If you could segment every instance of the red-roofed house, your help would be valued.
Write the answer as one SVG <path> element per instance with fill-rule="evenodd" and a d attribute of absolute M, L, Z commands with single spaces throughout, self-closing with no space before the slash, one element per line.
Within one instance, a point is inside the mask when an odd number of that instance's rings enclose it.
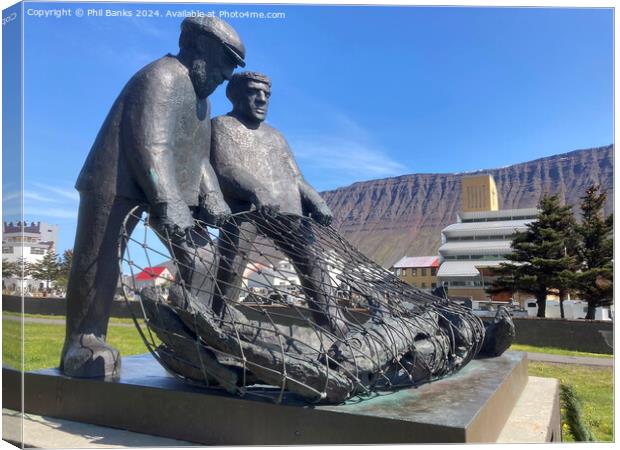
<path fill-rule="evenodd" d="M 432 256 L 410 257 L 405 256 L 392 266 L 392 272 L 402 280 L 415 287 L 423 289 L 434 289 L 437 285 L 437 273 L 439 266 L 439 256 Z"/>
<path fill-rule="evenodd" d="M 158 266 L 154 267 L 147 267 L 135 277 L 135 282 L 137 290 L 150 286 L 158 286 L 170 283 L 170 282 L 174 281 L 174 277 L 167 267 Z"/>

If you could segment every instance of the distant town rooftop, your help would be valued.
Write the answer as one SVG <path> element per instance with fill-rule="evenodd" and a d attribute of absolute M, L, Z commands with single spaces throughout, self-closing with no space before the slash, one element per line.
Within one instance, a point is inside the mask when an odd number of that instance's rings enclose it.
<path fill-rule="evenodd" d="M 146 281 L 155 279 L 160 277 L 169 278 L 165 273 L 168 270 L 167 267 L 159 266 L 154 267 L 147 267 L 135 277 L 136 281 Z"/>
<path fill-rule="evenodd" d="M 3 221 L 3 233 L 22 233 L 20 232 L 28 233 L 32 233 L 36 234 L 40 233 L 41 222 L 32 222 L 29 226 L 27 222 L 23 222 L 19 221 L 14 223 L 15 222 L 9 222 Z"/>
<path fill-rule="evenodd" d="M 427 267 L 439 267 L 439 256 L 429 256 L 409 257 L 405 256 L 398 261 L 393 265 L 394 268 Z"/>

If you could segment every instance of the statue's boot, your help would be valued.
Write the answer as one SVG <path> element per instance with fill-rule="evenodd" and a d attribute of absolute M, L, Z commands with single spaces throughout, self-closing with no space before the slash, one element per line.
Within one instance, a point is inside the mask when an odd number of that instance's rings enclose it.
<path fill-rule="evenodd" d="M 512 344 L 515 338 L 515 326 L 508 310 L 504 307 L 499 307 L 495 317 L 492 322 L 486 324 L 485 335 L 482 347 L 478 355 L 479 358 L 494 357 L 499 356 L 505 352 Z"/>
<path fill-rule="evenodd" d="M 120 374 L 121 360 L 119 351 L 105 343 L 104 341 L 93 334 L 78 334 L 66 340 L 62 353 L 60 369 L 67 376 L 88 378 L 103 377 L 114 377 Z"/>

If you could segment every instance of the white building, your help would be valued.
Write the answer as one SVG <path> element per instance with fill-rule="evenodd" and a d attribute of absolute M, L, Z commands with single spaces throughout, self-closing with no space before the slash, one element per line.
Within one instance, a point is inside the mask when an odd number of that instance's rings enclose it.
<path fill-rule="evenodd" d="M 135 290 L 138 292 L 145 287 L 158 286 L 166 286 L 174 282 L 174 277 L 167 267 L 163 266 L 158 266 L 154 267 L 148 267 L 141 271 L 135 278 L 134 282 Z"/>
<path fill-rule="evenodd" d="M 48 250 L 56 251 L 58 239 L 58 226 L 40 222 L 30 224 L 18 222 L 14 224 L 13 222 L 3 222 L 2 249 L 2 258 L 12 262 L 17 262 L 22 257 L 26 263 L 34 263 L 40 261 Z"/>
<path fill-rule="evenodd" d="M 258 295 L 267 296 L 274 291 L 285 291 L 295 295 L 299 293 L 300 280 L 294 268 L 290 262 L 286 260 L 281 260 L 276 265 L 271 266 L 255 263 L 248 264 L 243 275 L 243 287 L 247 290 Z"/>
<path fill-rule="evenodd" d="M 461 178 L 461 211 L 457 215 L 456 223 L 447 226 L 441 231 L 440 265 L 437 275 L 437 281 L 446 288 L 450 297 L 464 297 L 479 301 L 483 300 L 506 301 L 510 300 L 510 293 L 497 294 L 491 297 L 485 292 L 494 279 L 493 269 L 497 267 L 503 262 L 508 262 L 506 255 L 512 253 L 511 243 L 516 232 L 527 231 L 527 225 L 535 220 L 539 211 L 535 208 L 515 209 L 500 209 L 498 192 L 493 177 L 487 174 L 480 174 Z"/>

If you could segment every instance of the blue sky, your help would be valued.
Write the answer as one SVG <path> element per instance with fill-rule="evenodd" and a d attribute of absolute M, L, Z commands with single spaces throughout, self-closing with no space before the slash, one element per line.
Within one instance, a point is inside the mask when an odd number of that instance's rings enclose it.
<path fill-rule="evenodd" d="M 161 17 L 138 18 L 134 9 L 134 17 L 25 17 L 25 193 L 26 219 L 52 222 L 61 225 L 60 251 L 72 246 L 79 198 L 72 186 L 110 106 L 128 79 L 145 64 L 169 52 L 176 53 L 180 18 L 164 18 L 166 10 L 241 11 L 285 12 L 286 19 L 229 19 L 247 45 L 247 69 L 261 71 L 273 77 L 273 93 L 268 121 L 285 134 L 308 181 L 320 190 L 331 189 L 359 181 L 420 172 L 456 172 L 498 167 L 577 149 L 610 144 L 613 140 L 613 12 L 609 9 L 374 7 L 187 5 L 140 4 L 139 8 L 157 8 Z M 222 86 L 212 97 L 214 116 L 230 111 Z M 123 8 L 123 4 L 69 4 L 67 8 Z M 25 10 L 61 8 L 62 4 L 28 3 Z"/>

